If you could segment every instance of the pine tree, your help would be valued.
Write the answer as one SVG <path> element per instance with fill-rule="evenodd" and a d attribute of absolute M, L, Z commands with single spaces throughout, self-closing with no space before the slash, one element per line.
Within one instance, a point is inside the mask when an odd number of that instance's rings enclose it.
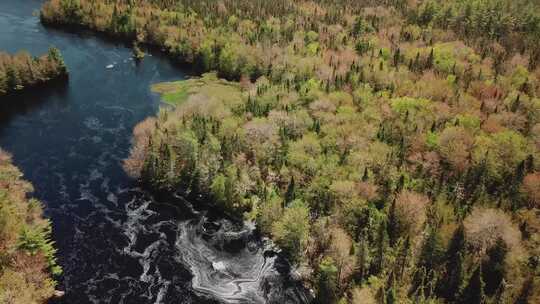
<path fill-rule="evenodd" d="M 382 272 L 385 259 L 385 255 L 388 245 L 388 238 L 386 221 L 382 221 L 382 222 L 379 226 L 377 240 L 377 246 L 375 258 L 373 265 L 373 273 L 376 274 Z"/>
<path fill-rule="evenodd" d="M 434 51 L 435 50 L 431 49 L 430 53 L 426 61 L 426 63 L 425 68 L 427 69 L 431 69 L 433 67 L 434 59 Z"/>
<path fill-rule="evenodd" d="M 399 65 L 399 64 L 401 60 L 401 52 L 399 47 L 394 54 L 393 63 L 395 68 L 396 67 Z"/>
<path fill-rule="evenodd" d="M 452 300 L 456 300 L 460 295 L 464 287 L 465 277 L 466 275 L 464 261 L 464 256 L 462 253 L 458 253 L 457 257 L 455 261 L 455 270 L 453 268 L 451 277 L 447 279 L 449 285 L 448 286 L 449 296 L 448 298 Z"/>
<path fill-rule="evenodd" d="M 521 101 L 520 103 L 520 96 L 522 95 L 518 94 L 514 102 L 512 103 L 511 108 L 510 110 L 515 113 L 518 109 L 520 105 Z"/>
<path fill-rule="evenodd" d="M 365 232 L 362 232 L 357 246 L 358 247 L 355 252 L 356 256 L 356 261 L 355 278 L 358 283 L 363 282 L 364 278 L 367 277 L 370 261 L 368 241 Z"/>
<path fill-rule="evenodd" d="M 398 302 L 397 296 L 393 286 L 392 286 L 387 290 L 386 295 L 386 304 L 397 304 Z"/>
<path fill-rule="evenodd" d="M 417 269 L 424 270 L 418 272 L 414 279 L 413 286 L 420 286 L 422 281 L 431 286 L 436 286 L 436 273 L 442 260 L 444 254 L 441 237 L 439 231 L 433 227 L 430 230 L 428 235 L 424 242 L 417 265 Z M 425 292 L 428 297 L 431 296 L 431 288 Z"/>
<path fill-rule="evenodd" d="M 285 195 L 285 205 L 287 205 L 295 199 L 295 184 L 294 175 L 291 179 L 286 192 Z"/>
<path fill-rule="evenodd" d="M 387 226 L 390 246 L 394 247 L 396 243 L 399 238 L 399 224 L 398 219 L 396 213 L 396 201 L 394 198 L 390 207 L 388 218 L 388 224 Z"/>
<path fill-rule="evenodd" d="M 408 235 L 400 249 L 397 259 L 396 263 L 397 269 L 396 268 L 397 279 L 400 280 L 403 278 L 403 275 L 407 266 L 407 262 L 410 251 L 411 244 L 410 243 L 410 238 Z"/>
<path fill-rule="evenodd" d="M 9 91 L 17 89 L 21 82 L 20 77 L 19 77 L 17 72 L 13 67 L 9 66 L 7 66 L 6 71 L 6 80 L 7 86 Z"/>
<path fill-rule="evenodd" d="M 418 51 L 414 61 L 413 68 L 414 71 L 420 71 L 421 67 L 420 66 L 420 54 Z"/>
<path fill-rule="evenodd" d="M 54 47 L 50 47 L 48 51 L 48 58 L 54 62 L 55 62 L 57 67 L 57 71 L 61 74 L 65 74 L 67 73 L 67 69 L 64 61 L 59 49 L 58 49 Z"/>
<path fill-rule="evenodd" d="M 337 273 L 338 271 L 332 258 L 326 256 L 323 260 L 319 266 L 319 274 L 317 280 L 317 296 L 315 300 L 315 303 L 325 304 L 330 303 L 334 303 L 336 299 L 336 291 Z"/>

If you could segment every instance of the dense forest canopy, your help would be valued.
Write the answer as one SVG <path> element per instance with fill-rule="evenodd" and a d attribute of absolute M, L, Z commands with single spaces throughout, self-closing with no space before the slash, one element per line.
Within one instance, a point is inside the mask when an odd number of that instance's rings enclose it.
<path fill-rule="evenodd" d="M 155 87 L 175 109 L 161 111 L 158 117 L 147 119 L 135 128 L 131 156 L 126 162 L 126 171 L 158 189 L 181 190 L 186 194 L 203 194 L 228 212 L 253 221 L 287 253 L 309 286 L 316 291 L 316 303 L 540 303 L 540 12 L 538 1 L 482 0 L 430 1 L 343 1 L 186 0 L 170 1 L 48 0 L 43 7 L 40 18 L 49 25 L 77 25 L 143 44 L 158 46 L 180 61 L 192 63 L 202 71 L 218 71 L 186 82 L 162 84 Z"/>
<path fill-rule="evenodd" d="M 0 96 L 22 90 L 22 89 L 40 85 L 52 80 L 67 77 L 67 70 L 59 50 L 55 48 L 50 48 L 47 54 L 37 58 L 32 56 L 28 53 L 23 51 L 16 54 L 12 55 L 6 53 L 0 52 Z"/>
<path fill-rule="evenodd" d="M 11 164 L 11 156 L 0 149 L 0 302 L 14 304 L 36 304 L 43 303 L 53 295 L 55 284 L 51 274 L 56 275 L 61 273 L 60 267 L 56 264 L 55 251 L 50 236 L 51 230 L 50 223 L 42 217 L 41 203 L 34 199 L 27 198 L 27 194 L 32 191 L 32 186 L 27 182 L 21 179 L 22 173 Z"/>

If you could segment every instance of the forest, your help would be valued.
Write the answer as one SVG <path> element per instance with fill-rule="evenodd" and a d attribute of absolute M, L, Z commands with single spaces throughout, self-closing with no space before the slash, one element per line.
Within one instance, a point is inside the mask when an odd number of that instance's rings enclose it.
<path fill-rule="evenodd" d="M 56 277 L 62 273 L 62 269 L 56 262 L 56 250 L 51 239 L 51 223 L 43 217 L 41 203 L 33 198 L 29 198 L 29 194 L 33 191 L 32 185 L 22 179 L 22 173 L 11 162 L 11 156 L 6 152 L 0 149 L 0 302 L 18 304 L 43 303 L 55 295 Z M 50 83 L 52 81 L 66 78 L 68 73 L 59 50 L 51 47 L 46 55 L 36 58 L 31 56 L 28 52 L 22 51 L 13 56 L 0 51 L 0 97 Z"/>
<path fill-rule="evenodd" d="M 51 47 L 46 55 L 37 58 L 30 55 L 28 52 L 22 51 L 14 55 L 0 52 L 0 96 L 12 93 L 40 85 L 42 85 L 50 81 L 60 79 L 65 79 L 69 75 L 61 54 L 58 49 Z"/>
<path fill-rule="evenodd" d="M 314 303 L 540 303 L 540 48 L 540 9 L 538 1 L 517 0 L 389 1 L 185 0 L 48 0 L 40 11 L 43 23 L 53 26 L 77 26 L 143 45 L 157 46 L 176 60 L 194 65 L 203 74 L 200 78 L 153 86 L 174 109 L 162 109 L 157 117 L 146 119 L 135 128 L 130 158 L 125 161 L 126 171 L 156 190 L 177 191 L 196 198 L 200 194 L 236 218 L 254 221 L 260 231 L 280 246 L 315 295 Z"/>
<path fill-rule="evenodd" d="M 41 202 L 27 197 L 32 190 L 31 184 L 21 179 L 22 174 L 11 162 L 11 156 L 6 152 L 0 149 L 0 303 L 31 304 L 43 303 L 54 295 L 56 283 L 52 277 L 58 275 L 63 271 L 56 263 L 54 246 L 50 238 L 51 229 L 50 222 L 42 217 Z"/>

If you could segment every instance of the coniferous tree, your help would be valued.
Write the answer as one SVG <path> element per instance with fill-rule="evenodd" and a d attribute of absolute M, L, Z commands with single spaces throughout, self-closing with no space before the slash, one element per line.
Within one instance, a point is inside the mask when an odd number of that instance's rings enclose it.
<path fill-rule="evenodd" d="M 431 291 L 436 284 L 437 275 L 438 269 L 443 258 L 444 253 L 441 238 L 438 229 L 431 227 L 422 247 L 418 263 L 417 264 L 417 269 L 422 270 L 417 272 L 412 286 L 419 287 L 424 281 L 425 287 L 431 287 L 425 290 L 427 297 L 431 296 Z"/>
<path fill-rule="evenodd" d="M 391 286 L 386 292 L 386 304 L 397 304 L 398 302 L 397 296 L 395 290 L 393 286 Z"/>
<path fill-rule="evenodd" d="M 394 67 L 397 67 L 399 64 L 401 60 L 401 51 L 399 47 L 394 54 L 393 63 Z"/>
<path fill-rule="evenodd" d="M 397 279 L 400 280 L 403 278 L 403 275 L 407 266 L 408 260 L 409 257 L 411 244 L 410 243 L 410 238 L 408 235 L 404 242 L 399 251 L 396 263 L 397 268 L 396 271 Z"/>
<path fill-rule="evenodd" d="M 414 62 L 413 67 L 413 71 L 417 72 L 421 70 L 420 61 L 420 54 L 421 53 L 417 52 Z"/>
<path fill-rule="evenodd" d="M 294 177 L 291 177 L 291 179 L 285 194 L 285 201 L 284 199 L 285 205 L 286 205 L 293 201 L 295 198 L 295 182 Z"/>
<path fill-rule="evenodd" d="M 434 51 L 435 50 L 431 49 L 430 53 L 426 61 L 425 68 L 426 69 L 430 70 L 433 66 L 434 60 Z"/>
<path fill-rule="evenodd" d="M 332 258 L 326 256 L 323 260 L 319 266 L 319 274 L 317 280 L 317 296 L 315 302 L 320 304 L 333 303 L 336 301 L 337 281 L 337 276 L 338 270 Z"/>
<path fill-rule="evenodd" d="M 368 273 L 370 261 L 369 250 L 369 246 L 366 234 L 365 232 L 362 232 L 359 238 L 358 247 L 355 252 L 356 256 L 356 261 L 355 278 L 357 282 L 361 282 L 364 280 Z"/>
<path fill-rule="evenodd" d="M 398 218 L 396 212 L 396 201 L 394 198 L 390 207 L 388 218 L 388 226 L 387 224 L 388 230 L 389 242 L 392 247 L 395 245 L 400 235 Z"/>
<path fill-rule="evenodd" d="M 377 242 L 376 253 L 374 259 L 373 267 L 372 273 L 377 274 L 383 270 L 385 258 L 385 254 L 387 250 L 388 242 L 388 238 L 386 221 L 382 221 L 379 226 L 377 237 Z"/>

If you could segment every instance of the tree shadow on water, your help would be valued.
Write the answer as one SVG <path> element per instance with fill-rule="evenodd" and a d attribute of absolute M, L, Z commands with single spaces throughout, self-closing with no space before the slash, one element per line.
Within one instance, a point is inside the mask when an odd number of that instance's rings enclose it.
<path fill-rule="evenodd" d="M 60 80 L 51 81 L 44 85 L 34 86 L 21 91 L 2 96 L 0 96 L 0 132 L 13 121 L 12 120 L 17 117 L 27 115 L 46 106 L 54 100 L 57 101 L 64 102 L 68 99 L 66 97 L 68 90 L 68 79 L 58 79 Z"/>

